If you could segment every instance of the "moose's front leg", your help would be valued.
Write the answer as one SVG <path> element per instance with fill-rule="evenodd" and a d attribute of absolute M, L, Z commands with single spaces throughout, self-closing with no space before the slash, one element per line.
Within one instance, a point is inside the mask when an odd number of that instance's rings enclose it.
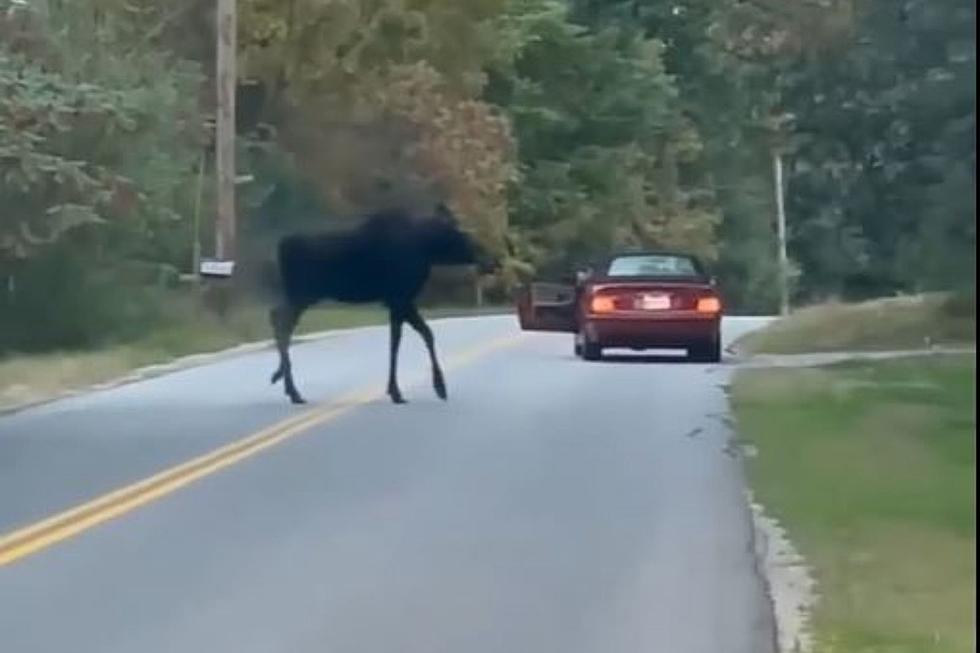
<path fill-rule="evenodd" d="M 424 320 L 416 308 L 412 307 L 408 314 L 407 319 L 410 324 L 420 336 L 425 344 L 430 358 L 432 373 L 433 388 L 440 399 L 446 400 L 448 396 L 443 373 L 436 354 L 434 336 L 430 328 Z"/>
<path fill-rule="evenodd" d="M 399 404 L 406 403 L 398 386 L 397 377 L 397 370 L 398 356 L 402 332 L 402 326 L 405 319 L 405 314 L 404 310 L 391 308 L 389 312 L 390 328 L 390 340 L 389 373 L 387 392 L 394 403 Z"/>

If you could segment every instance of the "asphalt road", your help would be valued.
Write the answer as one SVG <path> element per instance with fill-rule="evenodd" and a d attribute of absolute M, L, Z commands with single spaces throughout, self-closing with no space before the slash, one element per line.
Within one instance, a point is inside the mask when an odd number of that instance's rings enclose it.
<path fill-rule="evenodd" d="M 424 351 L 411 331 L 406 335 L 402 371 L 405 407 L 372 400 L 126 513 L 0 567 L 0 649 L 6 653 L 304 652 L 366 653 L 772 653 L 772 622 L 751 551 L 751 529 L 740 463 L 730 455 L 724 388 L 731 365 L 700 365 L 628 356 L 593 364 L 572 357 L 570 336 L 534 334 L 461 361 L 459 356 L 517 333 L 510 316 L 435 322 L 442 358 L 459 363 L 448 374 L 450 402 L 438 402 L 427 383 Z M 267 381 L 276 358 L 265 351 L 0 417 L 0 536 L 253 433 L 297 413 Z M 308 399 L 326 403 L 384 380 L 387 330 L 364 330 L 297 346 L 294 355 L 297 381 Z M 760 323 L 756 319 L 730 319 L 724 326 L 729 340 Z"/>

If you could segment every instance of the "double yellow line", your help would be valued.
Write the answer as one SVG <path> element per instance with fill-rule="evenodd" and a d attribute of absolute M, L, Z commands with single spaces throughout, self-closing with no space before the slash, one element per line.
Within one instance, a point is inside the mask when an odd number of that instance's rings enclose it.
<path fill-rule="evenodd" d="M 99 497 L 73 508 L 0 537 L 0 568 L 170 494 L 198 480 L 239 462 L 316 426 L 324 424 L 351 410 L 384 397 L 383 388 L 373 388 L 348 395 L 334 404 L 317 407 L 273 425 L 258 432 L 147 478 Z M 452 358 L 445 367 L 446 371 L 458 368 L 497 350 L 517 344 L 524 336 L 518 335 L 494 340 L 464 352 Z"/>

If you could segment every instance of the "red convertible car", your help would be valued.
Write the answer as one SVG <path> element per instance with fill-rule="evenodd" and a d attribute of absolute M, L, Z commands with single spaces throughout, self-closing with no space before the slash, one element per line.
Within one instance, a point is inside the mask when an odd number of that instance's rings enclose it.
<path fill-rule="evenodd" d="M 636 350 L 656 348 L 685 348 L 690 359 L 702 362 L 718 362 L 721 358 L 721 336 L 722 302 L 713 279 L 707 276 L 698 260 L 690 255 L 671 252 L 641 252 L 612 256 L 593 268 L 578 273 L 575 284 L 534 283 L 522 290 L 518 298 L 518 315 L 522 330 L 575 333 L 575 353 L 587 360 L 600 360 L 604 348 L 628 348 Z"/>

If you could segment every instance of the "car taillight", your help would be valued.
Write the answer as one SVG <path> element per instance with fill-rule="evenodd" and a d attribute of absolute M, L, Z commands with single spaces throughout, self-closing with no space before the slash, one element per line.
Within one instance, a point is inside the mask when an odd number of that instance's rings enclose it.
<path fill-rule="evenodd" d="M 607 295 L 596 295 L 591 298 L 590 307 L 592 313 L 607 313 L 615 311 L 616 309 L 614 297 Z"/>
<path fill-rule="evenodd" d="M 698 299 L 696 310 L 702 313 L 719 313 L 721 310 L 721 301 L 716 297 L 711 296 L 709 297 L 702 297 Z"/>

